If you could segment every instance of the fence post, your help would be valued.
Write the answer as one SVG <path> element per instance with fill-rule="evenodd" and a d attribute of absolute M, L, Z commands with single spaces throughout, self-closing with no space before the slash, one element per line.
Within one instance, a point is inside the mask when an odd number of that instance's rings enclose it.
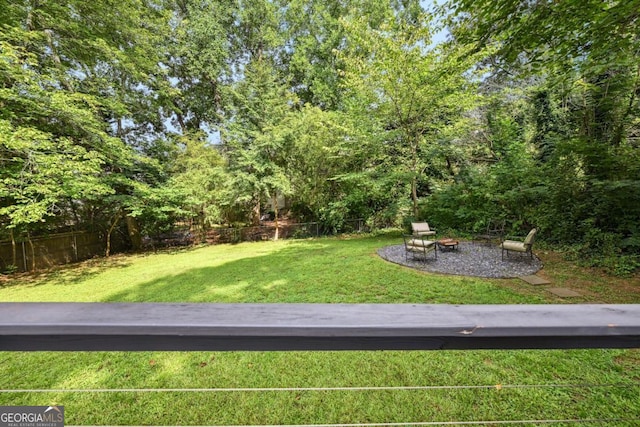
<path fill-rule="evenodd" d="M 74 261 L 77 262 L 78 260 L 77 240 L 77 238 L 75 232 L 72 232 L 73 243 Z"/>

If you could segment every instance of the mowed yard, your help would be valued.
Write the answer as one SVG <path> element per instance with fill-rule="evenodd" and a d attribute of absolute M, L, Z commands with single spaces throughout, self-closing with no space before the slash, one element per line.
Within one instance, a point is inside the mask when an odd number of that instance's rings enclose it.
<path fill-rule="evenodd" d="M 640 422 L 640 350 L 539 350 L 531 351 L 223 352 L 0 352 L 0 405 L 64 405 L 67 425 L 227 425 L 391 423 L 512 420 L 618 420 L 596 425 L 635 426 Z M 428 274 L 386 262 L 376 255 L 376 249 L 403 241 L 397 233 L 382 235 L 221 245 L 138 255 L 120 255 L 55 269 L 38 275 L 4 277 L 0 283 L 0 301 L 157 302 L 370 303 L 492 304 L 599 303 L 640 303 L 640 278 L 614 278 L 570 264 L 553 252 L 536 251 L 546 265 L 540 274 L 550 280 L 554 287 L 569 287 L 583 296 L 570 299 L 557 298 L 543 286 L 531 286 L 517 279 L 496 280 Z M 576 425 L 568 422 L 552 425 Z"/>

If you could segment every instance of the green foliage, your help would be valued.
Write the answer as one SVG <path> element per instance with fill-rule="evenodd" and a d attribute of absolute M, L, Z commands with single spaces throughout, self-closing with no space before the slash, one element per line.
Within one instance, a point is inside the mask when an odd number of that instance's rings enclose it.
<path fill-rule="evenodd" d="M 228 1 L 203 2 L 195 1 L 183 1 L 176 4 L 176 10 L 168 10 L 175 15 L 175 21 L 171 27 L 171 36 L 164 41 L 165 45 L 163 50 L 167 79 L 160 82 L 159 99 L 163 112 L 175 127 L 183 134 L 216 129 L 222 120 L 221 116 L 225 106 L 229 101 L 229 89 L 225 82 L 232 74 L 230 58 L 234 56 L 233 38 L 234 24 L 237 19 L 237 5 Z"/>
<path fill-rule="evenodd" d="M 487 90 L 496 93 L 513 104 L 513 88 L 520 88 L 520 107 L 500 111 L 499 121 L 488 115 L 486 130 L 497 163 L 485 169 L 491 174 L 480 186 L 494 194 L 508 220 L 517 224 L 535 224 L 544 230 L 541 237 L 552 242 L 569 244 L 580 249 L 582 255 L 593 260 L 635 257 L 638 253 L 637 241 L 638 205 L 638 150 L 631 137 L 636 133 L 639 108 L 637 93 L 640 82 L 636 57 L 640 44 L 636 35 L 640 22 L 630 2 L 614 2 L 604 5 L 599 1 L 529 2 L 459 0 L 449 3 L 455 10 L 450 21 L 455 42 L 471 44 L 477 50 L 491 46 L 494 50 L 484 63 L 487 67 Z M 620 262 L 623 271 L 637 264 Z M 514 133 L 514 122 L 521 127 Z"/>
<path fill-rule="evenodd" d="M 189 216 L 194 219 L 199 230 L 204 231 L 211 227 L 224 221 L 224 206 L 228 204 L 230 199 L 229 176 L 225 168 L 225 163 L 217 147 L 207 143 L 201 135 L 181 137 L 182 148 L 175 160 L 175 166 L 167 188 L 172 190 L 176 196 L 175 205 L 187 211 Z"/>
<path fill-rule="evenodd" d="M 345 141 L 352 133 L 352 124 L 346 116 L 338 113 L 325 111 L 307 104 L 298 112 L 289 116 L 285 125 L 288 131 L 288 137 L 292 142 L 287 172 L 290 176 L 292 188 L 291 196 L 292 200 L 291 208 L 294 215 L 304 221 L 317 221 L 320 217 L 320 211 L 327 208 L 329 202 L 341 197 L 344 193 L 339 182 L 333 178 L 344 170 L 351 160 L 353 154 L 348 148 L 344 147 Z M 344 153 L 349 153 L 348 158 Z"/>
<path fill-rule="evenodd" d="M 584 248 L 585 253 L 607 252 L 631 261 L 640 251 L 640 157 L 637 140 L 640 131 L 638 14 L 635 2 L 566 1 L 560 2 L 519 2 L 508 0 L 451 0 L 449 16 L 436 16 L 417 1 L 194 1 L 165 2 L 124 0 L 115 9 L 110 1 L 33 2 L 0 0 L 0 211 L 2 233 L 18 238 L 66 228 L 102 230 L 109 235 L 126 222 L 133 243 L 141 233 L 156 234 L 181 221 L 203 231 L 217 223 L 257 223 L 268 204 L 283 198 L 294 220 L 319 221 L 328 228 L 340 229 L 349 218 L 363 218 L 370 227 L 399 226 L 409 218 L 426 218 L 440 229 L 479 230 L 488 219 L 503 218 L 514 229 L 538 226 L 548 242 Z M 431 38 L 445 22 L 450 27 L 451 39 L 436 46 Z"/>
<path fill-rule="evenodd" d="M 286 168 L 292 141 L 288 136 L 288 130 L 283 124 L 289 120 L 289 115 L 293 114 L 288 90 L 279 80 L 277 71 L 270 62 L 259 57 L 250 62 L 245 70 L 246 78 L 235 87 L 235 120 L 230 123 L 225 143 L 229 149 L 229 164 L 234 182 L 232 187 L 236 193 L 234 198 L 240 202 L 248 202 L 253 212 L 247 212 L 247 218 L 251 215 L 253 224 L 258 224 L 260 213 L 260 205 L 263 198 L 271 199 L 280 194 L 288 195 L 291 191 L 291 184 Z"/>
<path fill-rule="evenodd" d="M 2 274 L 11 275 L 19 271 L 19 267 L 14 264 L 7 264 L 4 268 L 0 273 Z"/>
<path fill-rule="evenodd" d="M 377 135 L 373 142 L 382 144 L 377 161 L 397 178 L 403 177 L 410 188 L 409 196 L 413 203 L 413 214 L 417 215 L 418 185 L 426 178 L 422 175 L 436 160 L 428 154 L 435 154 L 434 146 L 474 104 L 473 82 L 466 74 L 471 67 L 472 56 L 463 48 L 444 50 L 429 48 L 432 28 L 430 15 L 423 11 L 408 22 L 390 14 L 373 26 L 365 17 L 356 17 L 342 21 L 349 38 L 348 48 L 339 55 L 346 67 L 344 83 L 349 100 L 349 113 L 357 115 L 370 115 L 374 117 L 373 130 Z"/>
<path fill-rule="evenodd" d="M 288 2 L 285 18 L 289 24 L 286 35 L 290 40 L 291 51 L 286 55 L 287 73 L 291 76 L 293 88 L 302 102 L 328 109 L 333 109 L 340 105 L 339 76 L 344 67 L 335 58 L 334 51 L 339 48 L 344 39 L 339 17 L 346 14 L 350 11 L 347 5 L 337 1 L 297 0 Z"/>
<path fill-rule="evenodd" d="M 432 195 L 429 199 L 422 203 L 418 219 L 426 219 L 437 228 L 445 227 L 463 231 L 472 231 L 477 232 L 487 225 L 485 221 L 490 218 L 498 218 L 500 215 L 495 197 L 478 181 L 470 179 L 468 183 L 462 183 L 446 186 Z"/>
<path fill-rule="evenodd" d="M 630 276 L 640 268 L 640 256 L 634 254 L 621 242 L 624 240 L 621 234 L 605 231 L 598 228 L 593 221 L 588 220 L 584 227 L 585 230 L 583 240 L 579 243 L 568 246 L 565 250 L 566 255 L 568 259 L 582 266 L 599 268 L 610 274 L 618 276 Z"/>
<path fill-rule="evenodd" d="M 39 61 L 36 56 L 6 41 L 0 41 L 2 45 L 0 52 L 0 105 L 5 106 L 0 111 L 0 195 L 2 201 L 0 216 L 5 218 L 4 227 L 22 229 L 36 223 L 44 222 L 59 214 L 68 199 L 93 199 L 109 194 L 112 190 L 101 181 L 100 176 L 103 164 L 108 157 L 120 156 L 124 150 L 119 141 L 111 137 L 102 129 L 98 115 L 100 100 L 92 95 L 80 94 L 65 90 L 52 91 L 48 90 L 55 81 L 52 75 L 37 71 Z"/>

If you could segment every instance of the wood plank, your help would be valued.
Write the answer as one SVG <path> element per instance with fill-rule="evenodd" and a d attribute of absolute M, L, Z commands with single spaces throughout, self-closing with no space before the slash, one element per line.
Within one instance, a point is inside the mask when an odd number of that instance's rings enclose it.
<path fill-rule="evenodd" d="M 169 303 L 0 303 L 0 350 L 7 351 L 141 351 L 164 350 L 188 351 L 195 350 L 219 351 L 232 350 L 267 351 L 294 350 L 396 350 L 475 349 L 558 348 L 640 348 L 640 305 L 438 305 L 404 304 L 191 304 Z"/>

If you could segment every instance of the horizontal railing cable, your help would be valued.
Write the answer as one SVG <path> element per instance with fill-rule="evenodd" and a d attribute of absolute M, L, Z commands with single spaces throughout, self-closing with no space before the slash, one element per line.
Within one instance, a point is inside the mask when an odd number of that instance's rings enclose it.
<path fill-rule="evenodd" d="M 115 388 L 103 389 L 99 388 L 87 389 L 0 389 L 0 393 L 129 393 L 135 393 L 184 392 L 259 392 L 313 392 L 336 391 L 401 391 L 424 390 L 462 390 L 477 389 L 486 390 L 560 388 L 623 388 L 640 387 L 640 381 L 636 382 L 603 384 L 522 384 L 464 385 L 405 386 L 366 386 L 344 387 L 258 387 L 252 388 L 234 387 L 212 388 Z"/>

